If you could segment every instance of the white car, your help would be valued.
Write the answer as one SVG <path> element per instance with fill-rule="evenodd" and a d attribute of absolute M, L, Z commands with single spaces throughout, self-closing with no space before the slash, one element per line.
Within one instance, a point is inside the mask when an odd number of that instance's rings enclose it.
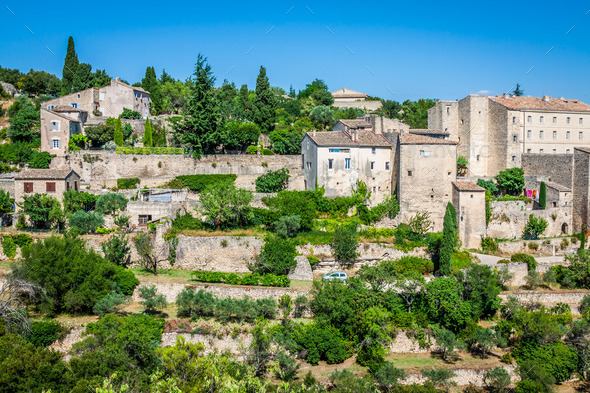
<path fill-rule="evenodd" d="M 325 280 L 331 281 L 335 280 L 339 280 L 345 282 L 347 278 L 347 274 L 343 271 L 337 271 L 329 273 L 328 273 L 322 276 L 322 279 Z"/>

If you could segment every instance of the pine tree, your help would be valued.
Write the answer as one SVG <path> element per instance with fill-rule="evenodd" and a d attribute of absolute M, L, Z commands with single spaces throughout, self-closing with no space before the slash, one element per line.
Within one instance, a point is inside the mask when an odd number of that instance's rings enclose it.
<path fill-rule="evenodd" d="M 156 76 L 154 67 L 147 67 L 146 71 L 145 76 L 142 80 L 142 87 L 150 93 L 150 98 L 152 102 L 152 110 L 153 114 L 157 115 L 162 111 L 163 103 L 161 88 L 160 84 Z"/>
<path fill-rule="evenodd" d="M 219 144 L 220 139 L 218 121 L 217 106 L 214 97 L 214 84 L 215 78 L 211 71 L 211 66 L 207 63 L 207 59 L 203 55 L 199 54 L 197 60 L 193 77 L 189 82 L 191 90 L 186 107 L 183 119 L 174 126 L 175 129 L 174 134 L 176 140 L 181 144 L 194 150 L 193 154 L 197 156 L 206 153 L 213 152 Z"/>
<path fill-rule="evenodd" d="M 67 94 L 71 93 L 74 76 L 76 73 L 79 63 L 78 58 L 75 51 L 75 47 L 73 37 L 70 36 L 68 40 L 67 51 L 62 72 L 62 94 Z"/>
<path fill-rule="evenodd" d="M 523 96 L 524 94 L 524 90 L 522 90 L 519 83 L 517 83 L 515 89 L 513 90 L 513 94 L 516 96 Z"/>
<path fill-rule="evenodd" d="M 122 123 L 120 117 L 118 117 L 115 123 L 114 137 L 114 141 L 117 146 L 121 146 L 124 144 L 123 129 Z"/>
<path fill-rule="evenodd" d="M 541 208 L 542 209 L 546 209 L 546 186 L 545 182 L 541 182 L 540 186 L 539 197 L 539 204 Z"/>
<path fill-rule="evenodd" d="M 146 147 L 153 147 L 153 134 L 151 121 L 147 117 L 145 124 L 144 134 L 143 139 L 143 146 Z"/>
<path fill-rule="evenodd" d="M 237 103 L 238 109 L 240 116 L 243 120 L 252 120 L 252 103 L 249 96 L 250 93 L 246 84 L 241 86 L 238 94 Z"/>
<path fill-rule="evenodd" d="M 452 260 L 452 256 L 457 240 L 457 225 L 456 210 L 450 201 L 447 205 L 443 223 L 443 234 L 439 256 L 439 271 L 441 275 L 446 276 L 451 275 Z"/>
<path fill-rule="evenodd" d="M 254 122 L 259 125 L 263 133 L 269 133 L 273 130 L 276 116 L 276 107 L 277 103 L 274 94 L 271 90 L 265 67 L 261 66 L 259 74 L 257 78 L 256 87 L 256 97 L 254 101 Z"/>
<path fill-rule="evenodd" d="M 77 68 L 73 78 L 72 83 L 71 92 L 77 92 L 92 87 L 94 84 L 94 75 L 92 72 L 92 68 L 90 64 L 80 63 Z"/>

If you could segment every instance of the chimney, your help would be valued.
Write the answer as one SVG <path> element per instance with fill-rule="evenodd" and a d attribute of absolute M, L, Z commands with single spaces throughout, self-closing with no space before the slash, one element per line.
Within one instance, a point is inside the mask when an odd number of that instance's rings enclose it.
<path fill-rule="evenodd" d="M 313 129 L 312 134 L 314 138 L 316 135 L 316 129 Z"/>
<path fill-rule="evenodd" d="M 358 131 L 357 129 L 353 129 L 352 132 L 352 137 L 354 143 L 358 142 Z"/>
<path fill-rule="evenodd" d="M 121 81 L 121 78 L 120 77 L 116 77 L 115 80 L 119 82 Z"/>
<path fill-rule="evenodd" d="M 551 98 L 550 96 L 546 95 L 544 95 L 542 100 L 544 101 L 542 102 L 549 102 Z"/>
<path fill-rule="evenodd" d="M 510 95 L 505 93 L 503 95 L 503 99 L 507 100 L 510 99 Z"/>

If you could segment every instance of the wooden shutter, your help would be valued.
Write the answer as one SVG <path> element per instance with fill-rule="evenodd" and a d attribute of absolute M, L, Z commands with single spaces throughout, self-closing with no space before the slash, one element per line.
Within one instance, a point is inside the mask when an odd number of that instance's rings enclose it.
<path fill-rule="evenodd" d="M 29 193 L 33 192 L 33 183 L 31 182 L 25 182 L 24 185 L 24 191 L 25 193 Z"/>
<path fill-rule="evenodd" d="M 46 185 L 46 192 L 55 192 L 56 190 L 56 183 L 54 182 L 47 182 Z"/>

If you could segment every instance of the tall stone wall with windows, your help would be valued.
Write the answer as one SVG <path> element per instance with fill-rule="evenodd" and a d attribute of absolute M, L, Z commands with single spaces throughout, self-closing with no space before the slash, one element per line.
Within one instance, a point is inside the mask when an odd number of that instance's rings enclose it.
<path fill-rule="evenodd" d="M 573 170 L 573 164 L 574 154 L 538 154 L 526 153 L 522 155 L 521 161 L 525 176 L 530 176 L 543 177 L 561 185 L 571 188 L 572 186 Z"/>

